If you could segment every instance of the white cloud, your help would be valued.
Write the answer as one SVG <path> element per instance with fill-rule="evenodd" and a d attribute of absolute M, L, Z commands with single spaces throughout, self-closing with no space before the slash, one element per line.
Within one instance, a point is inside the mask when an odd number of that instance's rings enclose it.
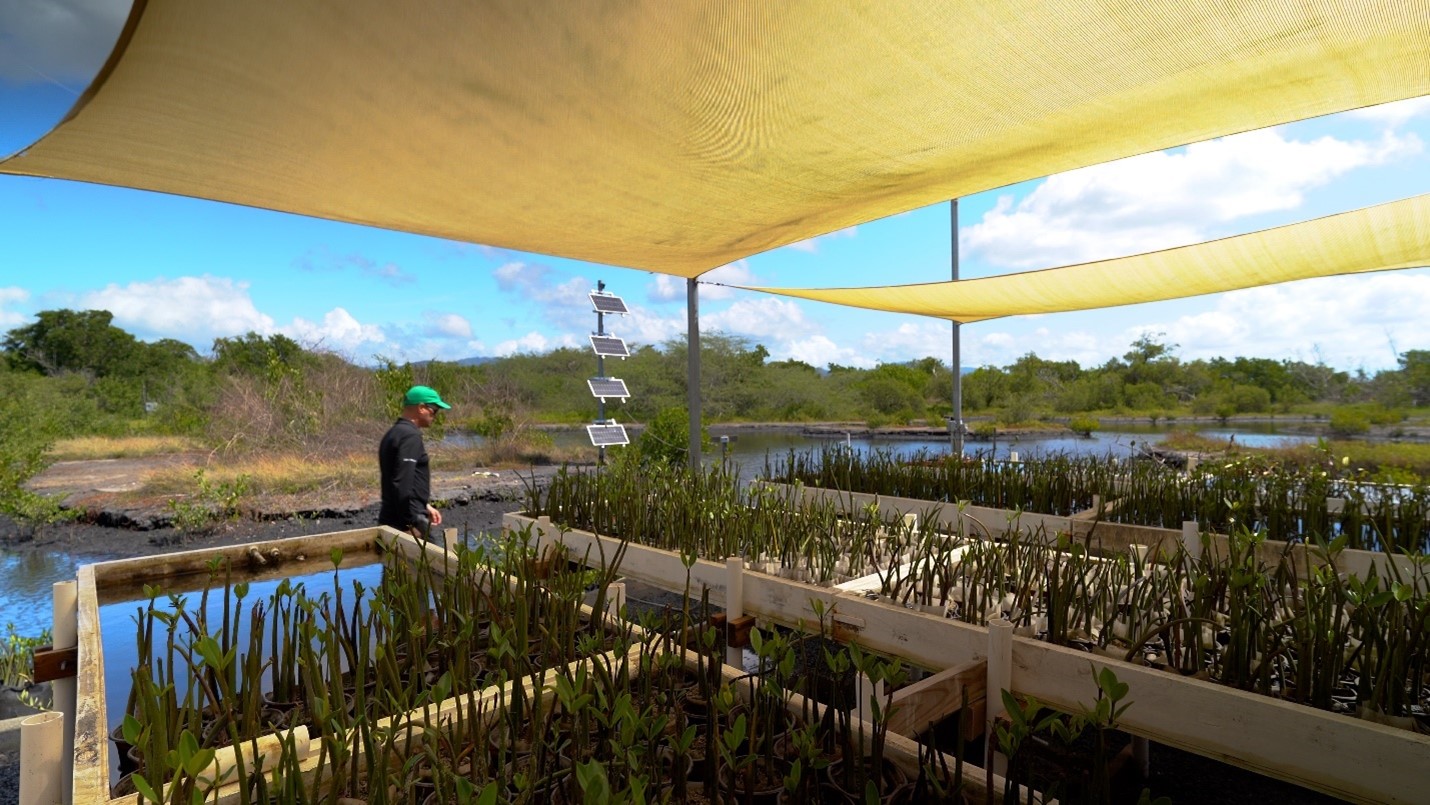
<path fill-rule="evenodd" d="M 78 94 L 98 71 L 112 49 L 132 4 L 131 0 L 8 0 L 0 5 L 4 18 L 4 36 L 0 38 L 0 80 L 16 84 L 55 83 Z"/>
<path fill-rule="evenodd" d="M 361 323 L 343 308 L 339 307 L 326 312 L 320 324 L 297 316 L 292 323 L 277 329 L 282 333 L 307 346 L 330 350 L 353 358 L 386 343 L 386 337 L 379 326 Z"/>
<path fill-rule="evenodd" d="M 832 363 L 845 366 L 853 366 L 863 368 L 873 368 L 875 361 L 856 350 L 840 346 L 824 335 L 815 335 L 807 338 L 785 342 L 779 351 L 773 351 L 772 355 L 777 359 L 791 359 L 801 361 L 817 368 L 822 368 Z"/>
<path fill-rule="evenodd" d="M 658 273 L 647 288 L 647 295 L 651 302 L 669 302 L 684 299 L 687 291 L 686 283 L 678 277 Z"/>
<path fill-rule="evenodd" d="M 1031 351 L 1043 359 L 1058 361 L 1074 360 L 1084 369 L 1103 364 L 1109 357 L 1122 354 L 1135 336 L 1118 335 L 1111 338 L 1087 331 L 1039 327 L 1022 335 L 1000 330 L 981 334 L 969 329 L 980 325 L 966 325 L 961 338 L 962 354 L 961 362 L 964 368 L 984 366 L 1006 367 Z"/>
<path fill-rule="evenodd" d="M 770 297 L 760 297 L 755 299 L 736 302 L 724 310 L 701 318 L 702 329 L 758 338 L 779 338 L 783 340 L 810 332 L 814 327 L 805 318 L 803 310 L 796 302 Z"/>
<path fill-rule="evenodd" d="M 1373 121 L 1393 128 L 1401 125 L 1416 117 L 1430 115 L 1430 95 L 1378 105 L 1348 112 L 1347 116 Z"/>
<path fill-rule="evenodd" d="M 1052 176 L 1015 204 L 1011 196 L 1002 196 L 980 222 L 964 230 L 961 241 L 968 252 L 998 266 L 1023 269 L 1069 264 L 1184 245 L 1209 239 L 1217 226 L 1253 214 L 1294 209 L 1302 204 L 1306 192 L 1356 168 L 1383 163 L 1420 152 L 1423 143 L 1416 137 L 1385 132 L 1379 141 L 1345 141 L 1326 136 L 1308 141 L 1286 140 L 1277 129 L 1269 129 L 1193 144 L 1179 151 L 1149 154 Z"/>
<path fill-rule="evenodd" d="M 21 326 L 30 319 L 29 315 L 8 309 L 14 304 L 27 302 L 30 296 L 28 291 L 19 287 L 0 287 L 0 330 L 9 330 Z"/>
<path fill-rule="evenodd" d="M 1396 352 L 1430 348 L 1430 320 L 1424 316 L 1423 302 L 1430 298 L 1430 273 L 1389 272 L 1378 274 L 1317 279 L 1227 293 L 1219 298 L 1212 310 L 1148 328 L 1167 332 L 1168 341 L 1182 345 L 1179 354 L 1187 359 L 1233 356 L 1283 358 L 1296 355 L 1305 361 L 1318 354 L 1332 367 L 1392 368 L 1396 363 Z"/>
<path fill-rule="evenodd" d="M 866 333 L 863 338 L 863 353 L 877 360 L 888 363 L 900 363 L 931 356 L 947 363 L 951 354 L 951 325 L 945 322 L 921 320 L 903 324 L 892 331 Z"/>
<path fill-rule="evenodd" d="M 857 226 L 852 226 L 822 235 L 789 244 L 785 248 L 811 253 L 818 253 L 821 241 L 843 238 L 853 238 L 857 236 Z"/>
<path fill-rule="evenodd" d="M 630 316 L 606 316 L 605 327 L 607 332 L 621 337 L 631 344 L 640 344 L 658 346 L 672 338 L 685 336 L 687 324 L 684 314 L 677 316 L 660 316 L 652 311 L 635 306 L 630 306 Z"/>
<path fill-rule="evenodd" d="M 589 294 L 594 288 L 594 284 L 581 277 L 576 277 L 555 285 L 548 280 L 556 273 L 547 267 L 517 262 L 503 264 L 492 272 L 501 291 L 516 294 L 522 297 L 542 304 L 566 307 L 578 307 L 585 310 L 590 310 Z"/>
<path fill-rule="evenodd" d="M 543 353 L 561 346 L 575 346 L 574 339 L 569 339 L 570 343 L 553 342 L 540 332 L 533 331 L 517 339 L 509 340 L 498 343 L 493 350 L 494 355 L 504 357 L 519 353 Z"/>
<path fill-rule="evenodd" d="M 134 282 L 123 286 L 111 284 L 100 290 L 81 295 L 78 306 L 82 309 L 104 309 L 114 314 L 114 324 L 142 338 L 173 337 L 204 347 L 215 338 L 242 334 L 251 331 L 267 334 L 274 331 L 274 320 L 258 310 L 249 296 L 248 284 L 227 278 L 206 275 L 198 277 L 182 277 L 172 280 L 160 278 L 150 282 Z"/>
<path fill-rule="evenodd" d="M 470 322 L 464 317 L 458 314 L 429 312 L 425 317 L 424 334 L 430 337 L 462 339 L 470 339 L 473 332 Z"/>

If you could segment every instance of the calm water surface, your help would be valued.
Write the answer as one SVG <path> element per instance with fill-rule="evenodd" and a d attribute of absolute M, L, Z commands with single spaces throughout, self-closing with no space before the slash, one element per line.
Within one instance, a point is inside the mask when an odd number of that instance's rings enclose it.
<path fill-rule="evenodd" d="M 148 599 L 105 603 L 100 606 L 99 617 L 103 647 L 106 715 L 111 729 L 122 722 L 138 654 L 137 640 L 139 612 L 147 607 Z M 368 590 L 363 600 L 371 600 L 371 591 L 382 582 L 382 563 L 349 566 L 345 562 L 337 576 L 344 590 L 344 600 L 348 607 L 354 599 L 353 581 L 359 582 Z M 246 653 L 249 642 L 249 618 L 247 611 L 254 602 L 264 602 L 274 593 L 281 580 L 251 581 L 247 596 L 243 599 L 244 609 L 236 642 L 240 654 Z M 334 589 L 334 575 L 330 565 L 326 571 L 286 578 L 294 586 L 303 585 L 312 599 Z M 223 596 L 215 592 L 210 594 L 206 609 L 211 630 L 217 631 L 223 619 Z M 196 612 L 202 599 L 200 589 L 181 593 L 186 611 Z M 166 595 L 156 600 L 156 609 L 171 612 L 176 608 Z M 118 780 L 118 757 L 111 751 L 111 781 Z M 163 642 L 164 626 L 158 625 L 155 646 Z M 185 691 L 180 689 L 178 695 L 181 700 Z M 156 654 L 162 653 L 162 648 L 156 648 Z"/>

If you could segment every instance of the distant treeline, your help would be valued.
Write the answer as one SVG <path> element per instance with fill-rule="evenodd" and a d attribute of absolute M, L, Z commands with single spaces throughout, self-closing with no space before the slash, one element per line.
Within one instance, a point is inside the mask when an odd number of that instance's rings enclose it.
<path fill-rule="evenodd" d="M 146 343 L 114 325 L 107 311 L 53 310 L 6 334 L 0 349 L 0 415 L 57 436 L 174 433 L 203 437 L 227 446 L 364 444 L 392 418 L 401 391 L 416 381 L 436 386 L 456 406 L 445 422 L 494 437 L 529 424 L 589 422 L 597 409 L 585 382 L 596 373 L 596 358 L 584 348 L 516 355 L 471 366 L 448 362 L 399 363 L 377 356 L 367 367 L 330 352 L 305 347 L 285 336 L 252 334 L 214 340 L 208 356 L 173 338 Z M 1348 410 L 1369 421 L 1398 421 L 1409 408 L 1430 405 L 1430 350 L 1407 351 L 1394 370 L 1354 374 L 1300 361 L 1242 358 L 1184 361 L 1175 356 L 1175 346 L 1150 336 L 1137 339 L 1123 356 L 1086 369 L 1074 361 L 1049 361 L 1030 353 L 1006 367 L 981 367 L 963 376 L 964 412 L 1014 422 L 1074 414 L 1207 415 L 1226 417 L 1245 414 Z M 878 425 L 927 420 L 938 422 L 951 411 L 949 366 L 933 357 L 868 369 L 770 360 L 766 347 L 721 333 L 702 335 L 701 396 L 705 421 L 863 421 Z M 686 347 L 683 340 L 636 348 L 627 360 L 606 360 L 606 375 L 625 379 L 633 398 L 607 404 L 610 415 L 624 422 L 649 422 L 661 411 L 686 405 Z"/>

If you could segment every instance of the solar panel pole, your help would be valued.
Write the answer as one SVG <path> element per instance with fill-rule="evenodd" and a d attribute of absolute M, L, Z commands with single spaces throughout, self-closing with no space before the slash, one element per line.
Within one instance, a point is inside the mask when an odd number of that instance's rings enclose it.
<path fill-rule="evenodd" d="M 598 397 L 598 418 L 601 423 L 606 423 L 605 402 L 605 397 Z M 604 335 L 604 313 L 597 308 L 596 313 L 598 322 L 597 335 Z M 597 377 L 605 377 L 604 368 L 604 358 L 598 349 L 597 353 L 598 365 Z M 605 466 L 605 446 L 601 444 L 598 448 L 598 466 Z M 603 280 L 598 280 L 597 287 L 598 292 L 604 291 L 605 287 Z"/>
<path fill-rule="evenodd" d="M 700 397 L 700 341 L 698 315 L 698 284 L 696 278 L 687 278 L 687 302 L 688 334 L 687 338 L 688 360 L 687 392 L 689 415 L 688 461 L 691 471 L 699 471 L 701 466 L 700 439 L 701 404 Z"/>
<path fill-rule="evenodd" d="M 948 425 L 952 454 L 961 456 L 964 449 L 965 428 L 962 413 L 960 322 L 952 321 L 951 353 L 952 383 L 952 414 L 948 421 Z M 951 261 L 951 278 L 956 282 L 959 278 L 959 243 L 958 198 L 950 199 Z"/>

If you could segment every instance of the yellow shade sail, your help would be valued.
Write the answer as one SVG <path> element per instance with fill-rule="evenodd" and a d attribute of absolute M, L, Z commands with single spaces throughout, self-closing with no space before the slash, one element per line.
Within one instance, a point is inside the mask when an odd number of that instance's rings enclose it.
<path fill-rule="evenodd" d="M 71 116 L 37 144 L 0 164 L 0 172 L 148 189 L 690 277 L 752 254 L 913 208 L 1079 167 L 1246 130 L 1430 93 L 1430 0 L 921 0 L 849 2 L 818 0 L 628 0 L 619 3 L 558 0 L 343 0 L 339 2 L 139 0 L 114 56 Z"/>
<path fill-rule="evenodd" d="M 1046 270 L 975 279 L 889 287 L 814 289 L 747 288 L 770 293 L 861 308 L 937 317 L 965 323 L 1009 316 L 1083 310 L 1181 298 L 1310 278 L 1430 266 L 1430 196 L 1422 196 L 1250 234 L 1163 251 Z"/>

